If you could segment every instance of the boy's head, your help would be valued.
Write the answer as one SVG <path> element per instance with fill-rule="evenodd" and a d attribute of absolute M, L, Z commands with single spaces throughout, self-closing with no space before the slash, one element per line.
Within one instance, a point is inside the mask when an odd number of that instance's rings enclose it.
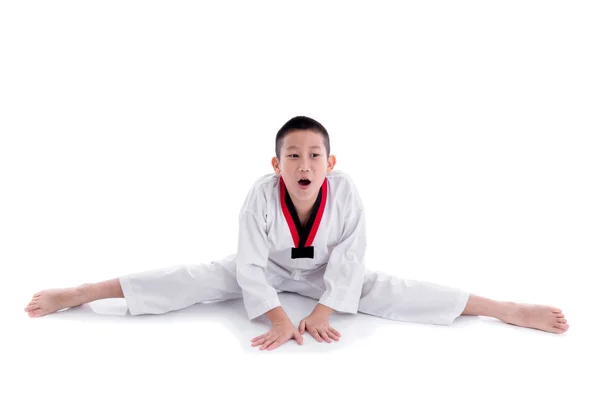
<path fill-rule="evenodd" d="M 300 116 L 293 118 L 284 124 L 277 134 L 276 139 L 276 156 L 271 160 L 275 173 L 281 175 L 293 201 L 297 205 L 312 206 L 317 197 L 326 174 L 333 169 L 336 161 L 335 156 L 330 155 L 329 135 L 324 127 L 318 122 L 308 117 Z M 310 183 L 306 185 L 303 179 L 307 179 Z"/>

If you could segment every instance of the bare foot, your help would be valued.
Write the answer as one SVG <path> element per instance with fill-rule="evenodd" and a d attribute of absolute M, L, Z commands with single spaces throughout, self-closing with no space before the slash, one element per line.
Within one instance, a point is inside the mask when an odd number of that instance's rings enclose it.
<path fill-rule="evenodd" d="M 510 311 L 504 316 L 499 319 L 507 323 L 519 326 L 537 329 L 553 333 L 561 334 L 567 331 L 569 327 L 564 315 L 560 309 L 553 307 L 547 306 L 516 303 L 511 303 Z"/>
<path fill-rule="evenodd" d="M 29 317 L 38 317 L 58 311 L 65 308 L 78 306 L 86 302 L 84 294 L 77 288 L 68 288 L 66 289 L 50 289 L 39 292 L 33 295 L 32 299 L 24 311 L 28 313 Z"/>

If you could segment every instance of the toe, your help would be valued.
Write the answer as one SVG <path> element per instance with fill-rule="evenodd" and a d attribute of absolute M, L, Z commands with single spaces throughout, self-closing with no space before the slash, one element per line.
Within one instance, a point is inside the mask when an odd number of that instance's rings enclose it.
<path fill-rule="evenodd" d="M 31 311 L 28 313 L 29 317 L 36 318 L 34 317 L 39 317 L 46 314 L 45 313 L 44 310 L 40 309 L 36 309 L 32 311 Z"/>
<path fill-rule="evenodd" d="M 568 329 L 569 325 L 565 323 L 566 324 L 557 324 L 553 326 L 553 328 L 559 331 L 561 332 L 559 333 L 566 332 Z"/>
<path fill-rule="evenodd" d="M 564 318 L 559 318 L 555 321 L 561 324 L 564 324 L 568 321 Z"/>
<path fill-rule="evenodd" d="M 25 308 L 26 313 L 27 312 L 32 311 L 38 308 L 38 306 L 36 305 L 31 304 L 29 305 Z"/>
<path fill-rule="evenodd" d="M 562 310 L 561 310 L 557 308 L 552 307 L 551 310 L 552 308 L 552 312 L 556 313 L 560 313 L 558 314 L 562 313 Z"/>
<path fill-rule="evenodd" d="M 552 333 L 560 334 L 565 332 L 565 330 L 560 328 L 556 326 L 554 326 L 548 329 Z"/>

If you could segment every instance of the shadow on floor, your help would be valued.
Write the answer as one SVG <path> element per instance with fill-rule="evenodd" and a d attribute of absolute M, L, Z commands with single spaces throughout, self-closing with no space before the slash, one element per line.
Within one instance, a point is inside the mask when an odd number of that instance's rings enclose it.
<path fill-rule="evenodd" d="M 265 315 L 249 322 L 242 299 L 196 304 L 184 309 L 157 315 L 143 315 L 131 316 L 124 299 L 107 299 L 94 302 L 48 315 L 42 318 L 56 320 L 76 320 L 88 323 L 112 323 L 119 324 L 126 323 L 155 325 L 156 324 L 201 324 L 205 322 L 217 323 L 226 327 L 237 339 L 242 350 L 255 353 L 260 351 L 250 345 L 251 339 L 269 331 L 271 324 Z M 353 343 L 368 340 L 375 330 L 388 324 L 408 324 L 403 322 L 388 320 L 360 313 L 355 315 L 339 313 L 333 313 L 330 319 L 330 325 L 341 332 L 342 337 L 339 342 L 327 343 L 319 343 L 309 334 L 305 332 L 303 336 L 303 345 L 299 346 L 295 340 L 290 340 L 278 348 L 278 353 L 286 352 L 290 353 L 311 351 L 320 353 L 340 350 Z M 280 303 L 296 327 L 313 310 L 318 301 L 293 293 L 279 293 Z M 459 326 L 473 323 L 480 318 L 474 316 L 460 316 L 452 325 Z M 451 326 L 424 325 L 432 329 L 447 329 Z"/>

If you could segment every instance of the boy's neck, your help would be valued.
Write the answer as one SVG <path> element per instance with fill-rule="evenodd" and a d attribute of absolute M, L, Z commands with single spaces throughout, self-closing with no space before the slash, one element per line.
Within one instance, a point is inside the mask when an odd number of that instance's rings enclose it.
<path fill-rule="evenodd" d="M 305 215 L 310 213 L 314 205 L 314 201 L 312 204 L 308 203 L 303 204 L 299 205 L 295 203 L 294 202 L 294 206 L 295 208 L 297 213 L 301 216 Z"/>
<path fill-rule="evenodd" d="M 300 218 L 301 217 L 307 217 L 311 212 L 313 208 L 316 201 L 316 198 L 311 200 L 301 201 L 292 199 L 293 204 L 296 211 Z"/>

